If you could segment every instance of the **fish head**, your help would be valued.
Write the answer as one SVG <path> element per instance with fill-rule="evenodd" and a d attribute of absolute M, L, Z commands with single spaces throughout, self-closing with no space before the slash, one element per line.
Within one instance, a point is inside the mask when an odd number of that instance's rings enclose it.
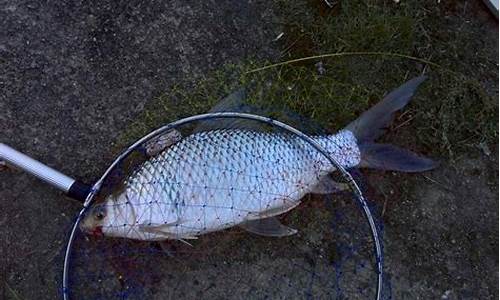
<path fill-rule="evenodd" d="M 135 222 L 135 215 L 129 204 L 127 195 L 125 192 L 117 195 L 110 195 L 102 202 L 94 204 L 91 207 L 85 215 L 80 223 L 80 229 L 85 232 L 92 235 L 97 236 L 127 237 L 127 233 L 130 233 L 130 228 Z"/>
<path fill-rule="evenodd" d="M 91 207 L 84 216 L 82 220 L 79 225 L 81 230 L 87 233 L 92 235 L 99 236 L 103 235 L 102 228 L 107 223 L 108 213 L 108 206 L 106 201 L 102 203 L 95 204 L 91 206 Z"/>

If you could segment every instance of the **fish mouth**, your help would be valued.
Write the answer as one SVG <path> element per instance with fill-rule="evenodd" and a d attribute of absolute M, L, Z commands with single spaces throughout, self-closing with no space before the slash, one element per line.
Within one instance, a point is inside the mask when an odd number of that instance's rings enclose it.
<path fill-rule="evenodd" d="M 97 226 L 95 227 L 88 232 L 89 234 L 93 236 L 100 237 L 104 236 L 102 229 L 102 226 Z"/>
<path fill-rule="evenodd" d="M 90 223 L 86 220 L 82 220 L 84 221 L 79 225 L 80 230 L 85 233 L 89 235 L 94 236 L 100 237 L 104 235 L 103 234 L 102 226 L 95 225 L 93 224 L 88 224 Z"/>
<path fill-rule="evenodd" d="M 102 228 L 102 226 L 86 227 L 88 226 L 82 225 L 80 226 L 80 230 L 89 235 L 97 237 L 101 237 L 104 236 Z"/>

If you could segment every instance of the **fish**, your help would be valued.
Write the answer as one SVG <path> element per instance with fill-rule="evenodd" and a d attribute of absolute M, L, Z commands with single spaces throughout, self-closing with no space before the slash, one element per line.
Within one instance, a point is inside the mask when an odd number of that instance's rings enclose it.
<path fill-rule="evenodd" d="M 87 233 L 97 233 L 110 237 L 149 241 L 177 240 L 186 242 L 205 234 L 238 226 L 254 234 L 271 237 L 281 237 L 293 235 L 298 231 L 283 224 L 277 217 L 297 207 L 308 193 L 332 193 L 340 186 L 328 175 L 335 171 L 335 166 L 303 139 L 290 133 L 256 130 L 249 128 L 228 127 L 194 132 L 184 138 L 177 134 L 169 134 L 174 138 L 163 143 L 166 147 L 150 151 L 151 156 L 136 168 L 123 182 L 123 187 L 119 192 L 109 195 L 102 201 L 92 205 L 80 223 L 80 228 Z M 407 172 L 421 172 L 434 169 L 439 163 L 409 151 L 389 144 L 376 144 L 375 140 L 383 134 L 393 119 L 395 113 L 407 105 L 419 86 L 427 77 L 421 76 L 412 79 L 390 93 L 381 101 L 337 133 L 329 135 L 312 135 L 312 139 L 321 146 L 344 168 L 369 168 Z"/>

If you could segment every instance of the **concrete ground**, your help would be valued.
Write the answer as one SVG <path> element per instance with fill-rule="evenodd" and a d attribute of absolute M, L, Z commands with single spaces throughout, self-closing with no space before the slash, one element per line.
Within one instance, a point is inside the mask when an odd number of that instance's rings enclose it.
<path fill-rule="evenodd" d="M 237 63 L 246 58 L 275 59 L 279 52 L 272 40 L 281 32 L 279 20 L 268 1 L 187 1 L 119 2 L 111 1 L 48 3 L 8 0 L 0 5 L 0 140 L 72 176 L 90 182 L 101 174 L 112 159 L 110 149 L 120 134 L 152 98 L 157 97 L 174 84 L 181 83 L 188 87 L 205 74 L 227 63 Z M 373 192 L 376 202 L 384 205 L 383 219 L 386 262 L 393 299 L 498 299 L 498 149 L 492 149 L 489 155 L 479 149 L 454 163 L 445 160 L 438 170 L 422 175 L 403 175 L 416 187 L 406 202 L 397 201 L 399 175 L 367 173 L 368 183 L 378 182 Z M 60 294 L 61 256 L 69 229 L 81 206 L 52 188 L 21 172 L 9 170 L 0 172 L 0 299 L 56 299 Z M 151 295 L 158 299 L 186 297 L 237 298 L 331 298 L 338 294 L 327 292 L 328 279 L 334 276 L 331 269 L 316 268 L 319 279 L 309 286 L 308 294 L 297 291 L 302 278 L 298 269 L 286 269 L 290 265 L 301 265 L 329 243 L 311 241 L 321 230 L 306 226 L 299 238 L 309 247 L 290 241 L 296 251 L 280 252 L 285 245 L 237 233 L 237 242 L 222 238 L 221 250 L 207 260 L 197 257 L 195 261 L 180 266 L 169 262 L 158 263 L 168 269 L 168 280 L 160 280 Z M 296 285 L 277 284 L 268 294 L 259 292 L 262 287 L 272 287 L 277 275 L 290 271 L 297 272 L 289 277 Z M 490 96 L 498 96 L 498 87 L 486 77 L 483 81 Z M 497 25 L 484 10 L 479 21 L 493 29 Z M 278 252 L 289 257 L 275 257 Z M 155 256 L 156 260 L 169 259 Z"/>

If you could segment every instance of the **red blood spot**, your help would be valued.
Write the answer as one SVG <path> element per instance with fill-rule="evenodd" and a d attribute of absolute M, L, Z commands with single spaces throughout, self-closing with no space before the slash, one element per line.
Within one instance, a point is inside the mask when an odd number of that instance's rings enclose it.
<path fill-rule="evenodd" d="M 101 226 L 97 226 L 91 231 L 91 235 L 98 237 L 102 237 L 103 235 L 102 228 Z"/>

